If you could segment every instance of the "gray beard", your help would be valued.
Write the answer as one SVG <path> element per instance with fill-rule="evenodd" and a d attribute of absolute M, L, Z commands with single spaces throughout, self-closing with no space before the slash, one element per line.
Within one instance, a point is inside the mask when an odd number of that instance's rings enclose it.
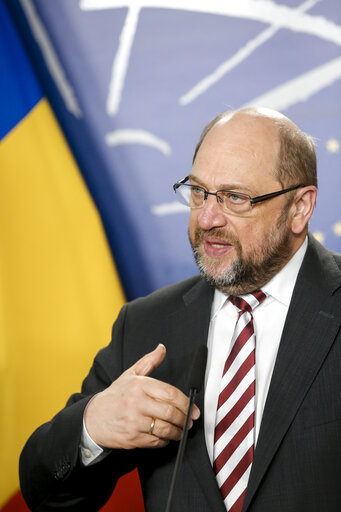
<path fill-rule="evenodd" d="M 286 223 L 287 219 L 286 211 L 283 211 L 276 225 L 271 230 L 268 236 L 266 243 L 250 252 L 250 256 L 244 257 L 239 240 L 233 237 L 233 245 L 237 252 L 237 257 L 236 261 L 222 270 L 217 275 L 215 270 L 216 262 L 205 262 L 205 259 L 201 252 L 203 233 L 216 237 L 226 241 L 232 237 L 225 234 L 223 230 L 216 228 L 206 231 L 198 228 L 195 233 L 195 240 L 191 244 L 196 263 L 202 276 L 213 286 L 225 293 L 235 295 L 241 295 L 249 293 L 259 289 L 272 279 L 285 265 L 289 260 L 292 254 L 292 246 L 290 238 L 290 231 Z"/>

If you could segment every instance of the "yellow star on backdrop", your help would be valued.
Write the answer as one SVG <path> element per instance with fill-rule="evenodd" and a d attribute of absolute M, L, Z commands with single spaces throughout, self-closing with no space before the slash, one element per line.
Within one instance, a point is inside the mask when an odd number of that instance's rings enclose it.
<path fill-rule="evenodd" d="M 321 243 L 323 243 L 325 239 L 325 234 L 321 231 L 317 231 L 313 233 L 314 237 Z"/>
<path fill-rule="evenodd" d="M 326 147 L 329 153 L 335 153 L 339 152 L 340 148 L 340 144 L 338 140 L 334 138 L 330 138 L 326 143 Z"/>
<path fill-rule="evenodd" d="M 333 231 L 336 236 L 341 236 L 341 221 L 340 221 L 336 223 L 335 223 L 333 227 Z"/>

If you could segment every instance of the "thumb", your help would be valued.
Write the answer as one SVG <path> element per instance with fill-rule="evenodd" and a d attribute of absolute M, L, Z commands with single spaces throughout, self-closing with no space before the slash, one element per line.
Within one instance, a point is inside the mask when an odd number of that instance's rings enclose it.
<path fill-rule="evenodd" d="M 155 349 L 155 350 L 145 355 L 134 364 L 127 372 L 137 375 L 144 376 L 150 375 L 149 374 L 162 363 L 165 357 L 166 353 L 166 349 L 163 344 L 159 344 Z"/>

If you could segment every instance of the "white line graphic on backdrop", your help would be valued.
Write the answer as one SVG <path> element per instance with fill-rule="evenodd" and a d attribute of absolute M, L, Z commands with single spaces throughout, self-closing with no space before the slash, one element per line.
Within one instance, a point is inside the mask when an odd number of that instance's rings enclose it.
<path fill-rule="evenodd" d="M 130 57 L 131 49 L 134 39 L 139 17 L 140 8 L 131 6 L 128 10 L 123 29 L 121 33 L 119 47 L 114 60 L 109 88 L 109 93 L 107 101 L 107 111 L 108 115 L 113 116 L 117 114 L 119 107 Z"/>
<path fill-rule="evenodd" d="M 233 67 L 241 62 L 241 58 L 245 58 L 255 49 L 254 44 L 262 44 L 272 35 L 271 31 L 286 28 L 295 31 L 314 35 L 341 45 L 341 27 L 321 16 L 312 16 L 304 12 L 320 0 L 309 0 L 297 8 L 293 9 L 289 7 L 277 4 L 270 0 L 224 0 L 213 0 L 209 2 L 197 0 L 194 7 L 192 0 L 177 0 L 161 2 L 157 0 L 152 1 L 136 0 L 124 2 L 116 0 L 80 0 L 80 9 L 85 10 L 98 10 L 120 8 L 128 8 L 127 18 L 120 37 L 120 47 L 115 58 L 107 105 L 111 107 L 107 111 L 109 115 L 115 115 L 119 107 L 131 50 L 138 20 L 138 14 L 141 8 L 163 8 L 208 13 L 234 17 L 252 19 L 266 23 L 271 23 L 271 27 L 258 36 L 260 40 L 251 41 L 241 50 L 242 54 L 233 56 L 234 61 Z M 186 101 L 182 99 L 181 104 L 189 103 L 186 97 Z M 130 10 L 134 11 L 131 15 Z M 116 68 L 119 72 L 115 73 Z M 226 71 L 218 79 L 226 73 Z"/>
<path fill-rule="evenodd" d="M 124 129 L 111 132 L 106 135 L 105 139 L 108 146 L 117 146 L 123 144 L 141 144 L 153 147 L 157 149 L 162 152 L 165 156 L 169 156 L 171 153 L 171 148 L 169 144 L 165 141 L 155 136 L 148 131 L 140 130 L 135 130 Z"/>
<path fill-rule="evenodd" d="M 82 112 L 78 104 L 74 91 L 66 77 L 65 73 L 51 42 L 47 32 L 39 17 L 31 0 L 20 0 L 20 3 L 29 23 L 32 33 L 36 40 L 40 48 L 49 71 L 64 102 L 66 109 L 76 117 L 81 119 L 82 115 Z"/>
<path fill-rule="evenodd" d="M 159 0 L 150 1 L 140 0 L 132 0 L 124 2 L 116 0 L 80 0 L 80 8 L 83 10 L 98 10 L 120 8 L 162 8 L 221 15 L 230 17 L 243 18 L 254 20 L 299 32 L 314 35 L 333 42 L 337 44 L 341 44 L 341 27 L 333 22 L 328 20 L 322 16 L 314 16 L 297 11 L 297 9 L 282 5 L 277 4 L 271 0 L 210 0 L 209 2 L 205 0 L 198 0 L 194 3 L 193 0 L 166 0 L 162 2 Z"/>
<path fill-rule="evenodd" d="M 154 215 L 159 216 L 163 216 L 171 214 L 175 214 L 187 212 L 188 214 L 190 210 L 188 207 L 179 203 L 176 201 L 168 203 L 164 203 L 157 205 L 155 205 L 151 207 L 151 211 Z"/>
<path fill-rule="evenodd" d="M 301 101 L 305 101 L 317 92 L 331 85 L 341 78 L 341 57 L 340 57 L 299 76 L 294 79 L 287 82 L 263 95 L 256 98 L 242 106 L 244 107 L 262 105 L 277 110 L 282 111 Z M 174 206 L 176 202 L 166 203 L 153 206 L 151 211 L 156 215 L 161 216 L 178 213 L 183 210 L 177 210 Z"/>
<path fill-rule="evenodd" d="M 210 87 L 216 83 L 226 74 L 250 56 L 253 52 L 276 34 L 280 28 L 276 25 L 273 25 L 262 32 L 257 36 L 251 40 L 233 56 L 217 67 L 215 71 L 208 75 L 200 81 L 190 90 L 179 99 L 179 103 L 182 105 L 186 105 L 192 102 L 199 96 L 207 91 Z M 322 0 L 308 0 L 295 10 L 305 12 Z"/>
<path fill-rule="evenodd" d="M 300 102 L 305 101 L 321 90 L 331 85 L 341 78 L 341 57 L 340 57 L 316 68 L 294 79 L 287 82 L 263 95 L 256 98 L 243 106 L 265 105 L 276 110 L 284 110 Z"/>
<path fill-rule="evenodd" d="M 164 8 L 208 13 L 226 16 L 257 20 L 272 25 L 250 41 L 233 56 L 220 65 L 215 71 L 204 78 L 179 99 L 179 103 L 184 106 L 191 102 L 247 58 L 258 48 L 272 37 L 281 28 L 317 36 L 341 46 L 341 27 L 322 16 L 313 16 L 305 13 L 321 0 L 307 0 L 297 8 L 279 5 L 270 0 L 227 0 L 223 3 L 219 0 L 213 0 L 209 2 L 197 0 L 194 8 L 192 0 L 177 0 L 161 2 L 157 0 L 133 0 L 126 2 L 120 2 L 116 0 L 80 0 L 80 8 L 84 10 L 95 10 L 119 8 L 129 8 L 120 39 L 120 47 L 115 57 L 107 105 L 107 111 L 110 116 L 115 115 L 119 108 L 131 51 L 138 21 L 139 11 L 143 8 Z M 299 102 L 304 101 L 324 88 L 330 86 L 341 77 L 341 59 L 335 59 L 269 91 L 263 95 L 247 103 L 247 105 L 264 104 L 269 107 L 282 110 Z M 152 212 L 156 215 L 166 215 L 172 213 L 177 213 L 184 210 L 175 202 L 152 206 Z M 134 133 L 130 132 L 130 142 L 134 143 Z M 111 138 L 116 133 L 112 131 Z"/>

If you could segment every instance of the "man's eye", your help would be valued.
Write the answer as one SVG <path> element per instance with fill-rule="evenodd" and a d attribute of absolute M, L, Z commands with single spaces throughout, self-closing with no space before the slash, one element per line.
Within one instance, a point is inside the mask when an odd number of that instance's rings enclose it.
<path fill-rule="evenodd" d="M 200 187 L 192 186 L 192 193 L 196 195 L 203 195 L 203 189 Z"/>
<path fill-rule="evenodd" d="M 228 192 L 224 193 L 224 200 L 228 202 L 229 203 L 239 204 L 243 204 L 247 199 L 245 197 L 238 194 L 235 194 L 231 192 Z"/>
<path fill-rule="evenodd" d="M 241 202 L 245 201 L 245 197 L 237 195 L 238 194 L 229 194 L 229 200 L 233 201 L 234 202 Z"/>

